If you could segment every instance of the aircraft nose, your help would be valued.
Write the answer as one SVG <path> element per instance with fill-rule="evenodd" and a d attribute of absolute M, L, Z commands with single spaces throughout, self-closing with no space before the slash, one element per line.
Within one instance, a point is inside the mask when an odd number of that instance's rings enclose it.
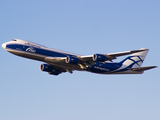
<path fill-rule="evenodd" d="M 6 47 L 6 43 L 3 43 L 2 46 L 5 50 Z"/>

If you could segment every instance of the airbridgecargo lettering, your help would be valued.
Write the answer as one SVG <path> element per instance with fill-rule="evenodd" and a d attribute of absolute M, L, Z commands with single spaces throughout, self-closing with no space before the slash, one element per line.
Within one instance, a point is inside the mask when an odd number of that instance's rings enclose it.
<path fill-rule="evenodd" d="M 103 68 L 96 66 L 93 67 L 100 70 L 109 71 L 111 70 L 104 68 Z"/>
<path fill-rule="evenodd" d="M 65 72 L 73 73 L 74 70 L 81 71 L 86 71 L 94 73 L 103 74 L 141 74 L 146 70 L 148 70 L 156 67 L 157 66 L 153 66 L 141 67 L 141 66 L 149 50 L 144 48 L 142 48 L 139 50 L 135 50 L 122 52 L 106 54 L 96 54 L 85 56 L 83 56 L 66 52 L 48 48 L 44 46 L 30 42 L 24 40 L 18 39 L 13 39 L 13 40 L 2 44 L 2 47 L 7 51 L 15 55 L 23 57 L 30 59 L 41 61 L 46 63 L 40 65 L 40 69 L 45 72 L 47 72 L 51 75 L 58 75 Z M 114 63 L 113 60 L 121 56 L 128 55 L 131 54 L 130 56 L 118 63 Z"/>

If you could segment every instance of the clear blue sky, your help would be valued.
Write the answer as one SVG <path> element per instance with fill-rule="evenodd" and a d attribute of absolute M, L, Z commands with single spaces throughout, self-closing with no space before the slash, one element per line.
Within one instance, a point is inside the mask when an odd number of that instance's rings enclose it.
<path fill-rule="evenodd" d="M 0 120 L 160 120 L 160 72 L 159 68 L 147 71 L 141 75 L 101 75 L 85 72 L 81 72 L 75 71 L 73 74 L 65 73 L 58 76 L 52 76 L 40 70 L 40 66 L 41 62 L 23 58 L 10 54 L 1 47 L 0 52 L 1 56 L 0 83 Z M 0 40 L 1 44 L 5 42 L 9 41 L 13 38 L 17 38 L 26 40 L 41 44 L 48 47 L 84 55 L 91 55 L 97 53 L 111 53 L 139 49 L 143 47 L 150 49 L 150 50 L 142 66 L 148 66 L 153 65 L 160 66 L 160 1 L 158 0 L 100 0 L 61 0 L 57 1 L 53 0 L 0 0 Z M 120 60 L 124 58 L 118 58 L 116 62 Z"/>

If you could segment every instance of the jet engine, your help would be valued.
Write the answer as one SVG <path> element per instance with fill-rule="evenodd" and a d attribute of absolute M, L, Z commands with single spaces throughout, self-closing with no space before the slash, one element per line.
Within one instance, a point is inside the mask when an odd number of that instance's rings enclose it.
<path fill-rule="evenodd" d="M 57 69 L 53 69 L 52 66 L 51 66 L 47 64 L 41 64 L 40 69 L 43 71 L 48 72 L 48 74 L 53 75 L 57 75 L 61 73 L 61 71 Z"/>
<path fill-rule="evenodd" d="M 79 59 L 71 56 L 67 56 L 66 60 L 65 61 L 66 63 L 77 64 L 79 61 Z"/>
<path fill-rule="evenodd" d="M 43 71 L 49 72 L 52 71 L 52 67 L 50 65 L 46 64 L 41 64 L 40 69 Z"/>
<path fill-rule="evenodd" d="M 92 60 L 93 58 L 93 61 L 103 62 L 107 60 L 107 57 L 105 55 L 99 54 L 94 54 Z"/>

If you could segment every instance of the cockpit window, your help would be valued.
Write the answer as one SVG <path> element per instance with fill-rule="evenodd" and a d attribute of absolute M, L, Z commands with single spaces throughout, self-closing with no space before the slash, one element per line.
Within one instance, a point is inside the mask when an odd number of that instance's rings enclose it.
<path fill-rule="evenodd" d="M 18 41 L 14 39 L 13 39 L 12 41 Z"/>

